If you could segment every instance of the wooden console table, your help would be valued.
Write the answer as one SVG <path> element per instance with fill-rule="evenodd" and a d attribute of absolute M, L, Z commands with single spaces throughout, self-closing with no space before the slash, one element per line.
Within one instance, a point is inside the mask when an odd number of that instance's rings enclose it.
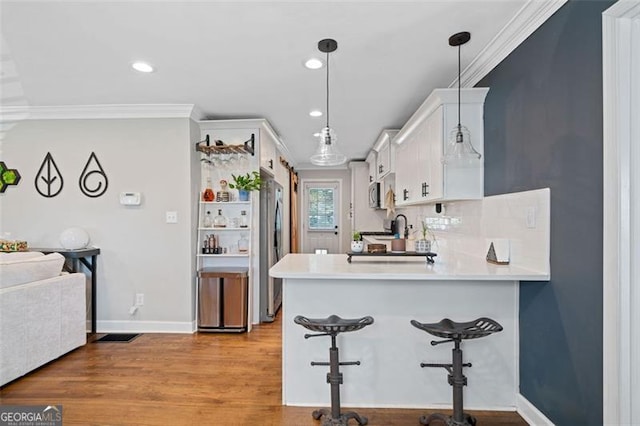
<path fill-rule="evenodd" d="M 70 262 L 64 264 L 64 269 L 71 273 L 82 272 L 80 264 L 84 265 L 90 272 L 91 284 L 91 333 L 96 334 L 96 310 L 97 266 L 97 257 L 100 253 L 100 248 L 93 247 L 73 250 L 61 248 L 34 248 L 30 247 L 29 250 L 41 252 L 46 254 L 56 252 L 70 260 Z"/>

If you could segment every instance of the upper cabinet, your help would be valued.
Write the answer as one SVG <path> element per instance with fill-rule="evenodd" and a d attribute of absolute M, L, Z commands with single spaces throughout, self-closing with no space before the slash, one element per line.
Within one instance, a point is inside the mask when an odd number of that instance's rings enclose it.
<path fill-rule="evenodd" d="M 400 206 L 444 201 L 482 198 L 484 194 L 484 136 L 483 115 L 484 101 L 489 88 L 471 88 L 461 90 L 461 123 L 469 129 L 473 146 L 483 156 L 475 165 L 445 165 L 442 161 L 447 145 L 450 131 L 458 124 L 458 89 L 435 89 L 408 121 L 394 138 L 395 150 L 395 176 L 396 204 Z"/>
<path fill-rule="evenodd" d="M 270 127 L 265 126 L 265 130 L 260 141 L 260 168 L 273 176 L 275 173 L 277 161 L 277 150 L 276 145 L 278 137 Z"/>
<path fill-rule="evenodd" d="M 376 152 L 372 149 L 368 154 L 365 161 L 368 165 L 369 175 L 368 180 L 369 184 L 373 183 L 377 181 L 377 163 Z"/>
<path fill-rule="evenodd" d="M 395 172 L 395 146 L 392 142 L 393 138 L 397 135 L 398 130 L 392 130 L 386 129 L 381 132 L 374 145 L 374 151 L 376 151 L 376 174 L 378 182 L 383 182 L 385 177 Z"/>

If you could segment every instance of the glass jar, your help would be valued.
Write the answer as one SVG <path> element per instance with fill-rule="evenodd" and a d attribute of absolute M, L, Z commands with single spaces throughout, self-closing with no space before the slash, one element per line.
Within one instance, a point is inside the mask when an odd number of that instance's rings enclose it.
<path fill-rule="evenodd" d="M 215 198 L 211 183 L 211 178 L 207 178 L 207 183 L 204 191 L 203 192 L 203 201 L 208 202 L 213 202 Z"/>
<path fill-rule="evenodd" d="M 213 219 L 210 211 L 207 211 L 205 216 L 203 220 L 203 227 L 207 228 L 211 228 L 213 225 Z"/>
<path fill-rule="evenodd" d="M 247 214 L 245 210 L 242 210 L 241 213 L 239 226 L 241 227 L 239 228 L 248 228 L 249 222 L 249 220 Z"/>
<path fill-rule="evenodd" d="M 216 228 L 220 228 L 228 226 L 227 225 L 227 219 L 222 215 L 222 211 L 220 208 L 218 211 L 218 215 L 214 218 L 213 222 L 213 226 Z"/>
<path fill-rule="evenodd" d="M 238 249 L 239 253 L 248 253 L 249 247 L 249 241 L 245 235 L 243 234 L 238 242 Z"/>

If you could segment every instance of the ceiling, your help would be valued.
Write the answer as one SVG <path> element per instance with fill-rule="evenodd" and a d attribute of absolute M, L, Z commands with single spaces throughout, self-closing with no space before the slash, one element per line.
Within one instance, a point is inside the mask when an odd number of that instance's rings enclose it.
<path fill-rule="evenodd" d="M 349 159 L 364 158 L 383 128 L 400 128 L 434 88 L 450 86 L 457 76 L 457 49 L 448 45 L 448 36 L 460 31 L 471 31 L 472 39 L 462 49 L 463 68 L 472 61 L 525 5 L 526 0 L 472 1 L 252 1 L 96 1 L 3 1 L 0 5 L 2 35 L 3 105 L 23 104 L 35 106 L 124 104 L 195 104 L 204 118 L 266 118 L 281 137 L 296 166 L 303 169 L 318 142 L 312 135 L 324 126 L 326 117 L 312 118 L 308 114 L 311 109 L 325 110 L 325 69 L 307 70 L 302 61 L 318 55 L 317 41 L 329 37 L 338 40 L 338 50 L 330 55 L 330 124 L 338 134 L 338 145 Z M 149 75 L 136 72 L 129 66 L 135 59 L 150 62 L 157 69 Z"/>

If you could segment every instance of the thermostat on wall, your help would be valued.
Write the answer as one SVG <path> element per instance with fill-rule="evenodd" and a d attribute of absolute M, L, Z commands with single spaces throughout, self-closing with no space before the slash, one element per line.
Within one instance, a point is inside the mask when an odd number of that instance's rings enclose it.
<path fill-rule="evenodd" d="M 140 205 L 141 203 L 141 194 L 138 192 L 121 192 L 119 197 L 120 203 L 120 204 L 125 205 Z"/>

